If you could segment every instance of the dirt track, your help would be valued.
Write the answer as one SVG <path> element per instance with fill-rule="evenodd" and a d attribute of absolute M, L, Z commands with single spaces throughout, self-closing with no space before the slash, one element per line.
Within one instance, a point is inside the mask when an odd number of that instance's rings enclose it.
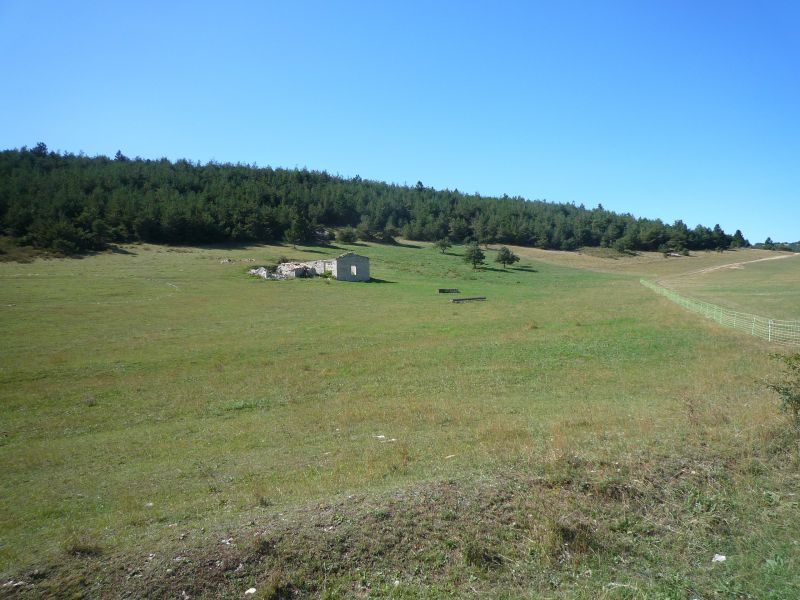
<path fill-rule="evenodd" d="M 737 269 L 744 268 L 745 265 L 759 262 L 790 258 L 800 256 L 800 253 L 795 253 L 791 254 L 785 254 L 746 261 L 737 262 L 714 266 L 675 275 L 671 275 L 658 280 L 659 284 L 666 281 L 688 276 L 707 273 L 724 269 Z"/>

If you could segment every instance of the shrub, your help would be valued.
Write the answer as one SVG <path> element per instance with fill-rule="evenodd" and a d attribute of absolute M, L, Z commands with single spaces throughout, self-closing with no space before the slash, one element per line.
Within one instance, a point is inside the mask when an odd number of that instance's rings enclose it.
<path fill-rule="evenodd" d="M 381 235 L 381 240 L 385 243 L 391 244 L 396 243 L 395 238 L 400 235 L 400 230 L 396 227 L 392 225 L 387 225 L 384 229 Z"/>
<path fill-rule="evenodd" d="M 448 249 L 452 247 L 452 245 L 448 237 L 436 241 L 433 245 L 444 254 Z"/>
<path fill-rule="evenodd" d="M 357 226 L 356 231 L 357 238 L 362 241 L 374 241 L 375 237 L 372 231 L 367 223 L 363 222 Z"/>
<path fill-rule="evenodd" d="M 356 230 L 352 227 L 348 226 L 338 230 L 336 234 L 336 240 L 342 243 L 350 244 L 355 243 L 357 239 L 357 235 Z"/>
<path fill-rule="evenodd" d="M 793 425 L 800 433 L 800 353 L 795 353 L 790 355 L 782 354 L 774 354 L 773 358 L 781 363 L 783 377 L 781 381 L 767 384 L 769 388 L 777 393 L 781 401 L 781 407 L 783 411 L 789 414 Z"/>

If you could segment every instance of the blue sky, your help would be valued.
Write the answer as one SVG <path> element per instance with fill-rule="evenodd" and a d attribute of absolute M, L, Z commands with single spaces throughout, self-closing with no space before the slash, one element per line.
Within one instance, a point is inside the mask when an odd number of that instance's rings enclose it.
<path fill-rule="evenodd" d="M 12 148 L 44 141 L 53 150 L 112 155 L 120 148 L 127 156 L 183 158 L 314 169 L 349 176 L 459 190 L 597 206 L 641 216 L 741 230 L 751 240 L 800 240 L 800 2 L 671 1 L 447 2 L 235 2 L 39 2 L 0 0 L 0 50 L 3 90 L 0 96 L 0 148 Z"/>

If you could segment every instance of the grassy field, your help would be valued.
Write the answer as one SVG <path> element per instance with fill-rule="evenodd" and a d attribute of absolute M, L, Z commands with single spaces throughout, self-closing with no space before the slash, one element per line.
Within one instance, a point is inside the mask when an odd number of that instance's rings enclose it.
<path fill-rule="evenodd" d="M 746 248 L 723 252 L 709 251 L 692 252 L 689 256 L 672 256 L 666 259 L 661 252 L 639 252 L 632 254 L 621 253 L 611 248 L 583 248 L 576 252 L 554 251 L 523 247 L 512 246 L 516 254 L 528 259 L 558 265 L 599 272 L 630 275 L 658 279 L 683 276 L 687 274 L 702 271 L 733 264 L 773 258 L 777 256 L 792 256 L 792 253 Z"/>
<path fill-rule="evenodd" d="M 230 595 L 238 597 L 253 584 L 264 598 L 286 593 L 412 597 L 467 596 L 507 589 L 506 597 L 572 596 L 583 597 L 798 597 L 797 450 L 762 380 L 774 370 L 766 345 L 693 316 L 639 285 L 638 276 L 665 276 L 679 263 L 705 266 L 749 258 L 755 250 L 685 259 L 585 257 L 588 264 L 569 266 L 530 250 L 516 268 L 473 271 L 461 261 L 461 247 L 445 255 L 421 243 L 397 246 L 182 248 L 136 245 L 89 257 L 0 264 L 0 320 L 5 342 L 0 350 L 0 563 L 4 581 L 23 581 L 0 594 L 112 596 L 126 589 L 134 595 Z M 360 284 L 314 280 L 267 282 L 249 277 L 245 270 L 285 255 L 306 259 L 338 254 L 345 248 L 370 256 L 375 283 Z M 457 287 L 466 295 L 487 295 L 487 302 L 456 305 L 436 293 L 436 287 Z M 752 310 L 773 308 L 771 297 L 752 296 Z M 339 531 L 345 550 L 324 538 L 328 527 Z M 404 531 L 391 545 L 374 547 L 376 531 L 384 539 Z M 729 555 L 725 564 L 710 563 L 716 552 Z M 202 578 L 198 564 L 217 575 Z"/>
<path fill-rule="evenodd" d="M 788 258 L 776 260 L 759 260 L 755 262 L 743 262 L 729 267 L 694 273 L 667 279 L 670 287 L 685 295 L 740 311 L 762 315 L 771 318 L 789 320 L 800 320 L 800 256 L 794 256 L 781 253 Z"/>

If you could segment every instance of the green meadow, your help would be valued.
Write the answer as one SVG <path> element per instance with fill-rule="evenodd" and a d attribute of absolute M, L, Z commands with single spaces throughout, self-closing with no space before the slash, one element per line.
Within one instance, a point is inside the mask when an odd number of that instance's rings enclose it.
<path fill-rule="evenodd" d="M 668 280 L 674 289 L 692 297 L 743 312 L 753 313 L 769 318 L 788 320 L 800 320 L 800 256 L 784 254 L 782 259 L 774 260 L 760 260 L 756 262 L 744 262 L 731 268 L 718 269 L 702 273 L 694 273 Z"/>
<path fill-rule="evenodd" d="M 284 593 L 337 596 L 454 597 L 509 590 L 505 597 L 797 597 L 800 562 L 796 446 L 764 381 L 776 372 L 768 345 L 689 314 L 638 284 L 641 270 L 575 268 L 527 256 L 506 271 L 494 262 L 475 272 L 461 259 L 462 247 L 443 254 L 425 243 L 367 244 L 329 248 L 278 246 L 187 248 L 135 245 L 83 258 L 0 264 L 0 473 L 0 569 L 6 580 L 25 580 L 18 593 L 61 595 L 79 588 L 98 598 L 131 588 L 133 595 L 240 595 L 253 584 L 265 598 Z M 316 539 L 318 507 L 356 497 L 369 509 L 352 517 L 348 541 L 370 534 L 364 528 L 392 494 L 409 494 L 408 506 L 444 481 L 464 493 L 509 486 L 508 510 L 518 516 L 484 534 L 474 529 L 494 505 L 436 514 L 435 522 L 452 524 L 440 541 L 424 546 L 433 558 L 376 558 L 339 567 L 321 585 L 321 570 L 294 571 L 277 563 L 316 553 L 314 544 L 285 550 L 289 537 Z M 690 293 L 778 317 L 798 318 L 797 258 L 711 272 Z M 222 538 L 253 538 L 248 526 L 268 528 L 288 518 L 287 532 L 255 560 L 239 542 L 241 569 L 191 589 L 189 570 L 173 585 L 176 556 L 214 554 Z M 314 280 L 266 281 L 247 276 L 247 269 L 286 257 L 310 260 L 348 250 L 370 256 L 373 283 Z M 453 305 L 438 287 L 457 287 L 463 295 L 487 296 L 487 301 Z M 708 261 L 737 261 L 738 253 L 713 254 Z M 138 580 L 126 570 L 128 564 L 144 564 Z M 594 258 L 598 264 L 617 265 L 626 258 Z M 47 574 L 39 585 L 29 573 L 38 568 Z M 724 564 L 711 564 L 715 552 L 729 556 Z M 491 552 L 476 542 L 493 539 Z M 416 526 L 403 521 L 412 540 Z M 78 581 L 63 573 L 83 572 Z"/>

